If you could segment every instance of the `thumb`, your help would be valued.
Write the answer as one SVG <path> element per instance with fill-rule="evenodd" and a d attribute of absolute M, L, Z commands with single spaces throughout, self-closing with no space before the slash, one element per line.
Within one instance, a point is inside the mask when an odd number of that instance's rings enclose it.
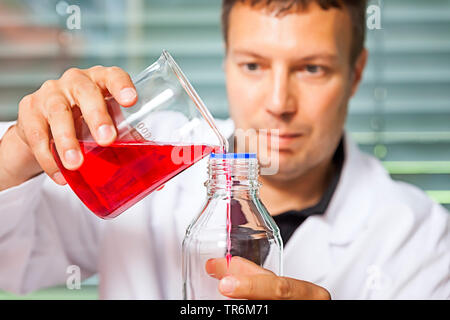
<path fill-rule="evenodd" d="M 262 300 L 302 300 L 331 299 L 327 290 L 310 282 L 284 277 L 279 277 L 275 275 L 265 274 L 257 274 L 244 276 L 246 275 L 227 276 L 221 279 L 219 283 L 219 291 L 224 295 L 231 298 L 241 299 Z"/>

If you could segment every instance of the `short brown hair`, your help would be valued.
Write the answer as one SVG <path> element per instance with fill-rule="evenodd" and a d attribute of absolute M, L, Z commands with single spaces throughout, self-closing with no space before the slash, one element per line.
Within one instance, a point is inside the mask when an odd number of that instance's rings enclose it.
<path fill-rule="evenodd" d="M 304 9 L 312 2 L 319 4 L 322 9 L 327 10 L 331 8 L 343 8 L 344 5 L 349 11 L 351 17 L 353 33 L 350 61 L 352 65 L 355 63 L 357 58 L 364 48 L 366 19 L 366 12 L 367 0 L 223 0 L 222 5 L 222 30 L 225 43 L 226 45 L 228 40 L 229 17 L 232 7 L 237 3 L 248 3 L 252 6 L 261 5 L 270 9 L 271 10 L 275 10 L 277 14 L 283 14 L 294 8 Z"/>

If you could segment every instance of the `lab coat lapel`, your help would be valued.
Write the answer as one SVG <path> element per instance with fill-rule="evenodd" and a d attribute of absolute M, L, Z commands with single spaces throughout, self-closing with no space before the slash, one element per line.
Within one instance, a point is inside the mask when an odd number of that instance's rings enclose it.
<path fill-rule="evenodd" d="M 366 227 L 367 219 L 370 207 L 371 192 L 376 192 L 373 188 L 373 183 L 367 175 L 373 170 L 369 158 L 361 152 L 348 134 L 345 135 L 345 146 L 346 158 L 339 183 L 325 216 L 330 226 L 332 226 L 330 237 L 330 245 L 336 245 L 340 246 L 349 245 L 362 231 Z"/>
<path fill-rule="evenodd" d="M 284 250 L 284 262 L 285 267 L 284 272 L 285 276 L 317 283 L 327 275 L 331 267 L 331 260 L 329 244 L 329 233 L 330 227 L 322 217 L 318 216 L 311 216 L 302 223 L 301 227 L 298 228 L 291 237 Z"/>
<path fill-rule="evenodd" d="M 369 170 L 362 159 L 363 156 L 349 136 L 346 133 L 344 146 L 345 160 L 339 182 L 325 214 L 320 216 L 311 216 L 296 230 L 287 244 L 284 251 L 285 269 L 285 275 L 300 279 L 318 283 L 329 275 L 333 266 L 332 247 L 349 245 L 358 235 L 364 227 L 368 211 L 370 197 L 366 194 L 372 189 L 363 186 L 364 182 L 360 177 L 365 170 Z"/>

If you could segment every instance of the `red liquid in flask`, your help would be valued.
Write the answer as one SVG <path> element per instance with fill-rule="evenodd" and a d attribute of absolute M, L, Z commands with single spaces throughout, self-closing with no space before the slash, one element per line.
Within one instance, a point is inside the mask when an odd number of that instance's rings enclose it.
<path fill-rule="evenodd" d="M 59 168 L 70 186 L 87 207 L 98 216 L 105 219 L 114 218 L 153 191 L 184 170 L 214 151 L 214 147 L 205 145 L 190 145 L 184 146 L 164 145 L 153 142 L 115 142 L 111 145 L 106 147 L 99 146 L 94 142 L 79 142 L 84 157 L 84 161 L 81 167 L 75 171 L 64 169 L 53 143 L 52 151 Z"/>

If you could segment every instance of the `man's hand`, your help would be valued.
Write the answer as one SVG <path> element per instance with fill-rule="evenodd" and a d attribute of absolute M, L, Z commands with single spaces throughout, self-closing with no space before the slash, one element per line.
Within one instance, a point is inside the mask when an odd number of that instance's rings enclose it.
<path fill-rule="evenodd" d="M 219 285 L 219 290 L 221 294 L 228 297 L 238 299 L 265 300 L 328 300 L 332 298 L 326 289 L 309 282 L 285 277 L 279 277 L 272 272 L 261 267 L 250 261 L 240 257 L 236 256 L 231 259 L 228 269 L 226 258 L 212 259 L 208 260 L 205 267 L 208 274 L 215 278 L 220 280 Z"/>
<path fill-rule="evenodd" d="M 81 166 L 83 159 L 76 133 L 75 120 L 83 118 L 96 142 L 100 145 L 107 146 L 115 140 L 117 133 L 107 108 L 105 97 L 110 95 L 123 106 L 128 107 L 134 105 L 137 100 L 136 90 L 129 75 L 123 70 L 117 67 L 108 67 L 96 66 L 89 69 L 70 69 L 65 72 L 60 79 L 47 81 L 35 92 L 23 98 L 19 104 L 18 121 L 2 138 L 0 146 L 0 191 L 19 184 L 44 171 L 57 183 L 63 185 L 65 181 L 57 166 L 50 149 L 50 140 L 54 139 L 57 151 L 65 168 L 75 170 Z"/>

